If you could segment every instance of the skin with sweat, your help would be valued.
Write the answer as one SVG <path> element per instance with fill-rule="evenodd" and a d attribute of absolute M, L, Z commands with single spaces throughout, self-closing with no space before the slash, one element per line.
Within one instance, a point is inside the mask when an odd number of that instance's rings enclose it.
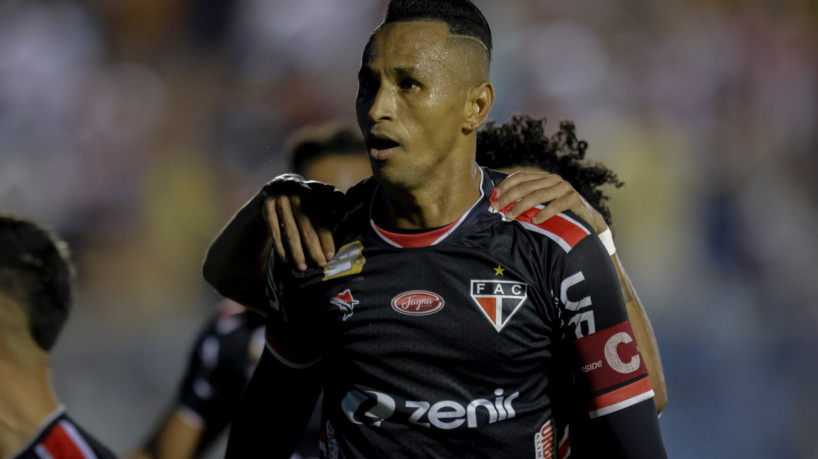
<path fill-rule="evenodd" d="M 390 204 L 386 209 L 388 222 L 399 228 L 426 228 L 446 225 L 460 217 L 479 197 L 480 172 L 474 160 L 476 131 L 486 118 L 494 99 L 493 89 L 482 66 L 474 66 L 475 58 L 487 60 L 473 41 L 452 35 L 445 23 L 432 21 L 388 23 L 374 33 L 364 51 L 360 73 L 356 110 L 359 125 L 366 140 L 373 174 L 379 181 Z"/>

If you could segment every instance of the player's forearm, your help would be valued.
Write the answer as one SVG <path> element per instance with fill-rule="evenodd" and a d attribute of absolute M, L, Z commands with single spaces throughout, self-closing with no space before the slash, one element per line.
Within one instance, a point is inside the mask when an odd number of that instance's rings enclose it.
<path fill-rule="evenodd" d="M 626 304 L 629 320 L 632 326 L 637 344 L 644 359 L 649 373 L 649 378 L 655 394 L 654 399 L 658 414 L 664 411 L 667 401 L 666 385 L 657 342 L 648 317 L 622 265 L 617 253 L 614 253 L 611 257 L 618 274 L 621 288 Z"/>
<path fill-rule="evenodd" d="M 260 451 L 264 451 L 264 457 L 285 459 L 291 456 L 306 428 L 311 414 L 321 392 L 320 371 L 318 365 L 303 369 L 296 369 L 283 364 L 266 350 L 250 381 L 246 387 L 232 422 L 226 454 L 226 459 L 254 457 L 258 457 Z"/>
<path fill-rule="evenodd" d="M 248 307 L 258 310 L 264 307 L 264 289 L 268 258 L 272 244 L 272 239 L 262 212 L 264 197 L 260 192 L 249 201 L 235 214 L 210 245 L 203 266 L 204 279 L 222 295 Z"/>
<path fill-rule="evenodd" d="M 591 420 L 590 431 L 585 444 L 581 445 L 584 452 L 581 457 L 602 457 L 612 459 L 661 459 L 667 457 L 652 399 L 648 399 L 624 409 Z"/>

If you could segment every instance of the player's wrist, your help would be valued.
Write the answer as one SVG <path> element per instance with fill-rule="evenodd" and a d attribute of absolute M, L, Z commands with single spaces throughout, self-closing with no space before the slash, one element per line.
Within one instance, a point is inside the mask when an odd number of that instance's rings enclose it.
<path fill-rule="evenodd" d="M 616 252 L 616 247 L 615 247 L 612 235 L 610 228 L 606 228 L 605 230 L 598 234 L 599 239 L 605 247 L 609 255 L 609 256 L 613 256 Z"/>

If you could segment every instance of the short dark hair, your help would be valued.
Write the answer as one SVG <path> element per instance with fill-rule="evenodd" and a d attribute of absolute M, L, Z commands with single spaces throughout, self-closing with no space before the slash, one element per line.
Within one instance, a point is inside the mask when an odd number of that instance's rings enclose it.
<path fill-rule="evenodd" d="M 486 19 L 480 10 L 469 0 L 391 0 L 388 5 L 384 23 L 403 22 L 426 20 L 438 20 L 447 24 L 452 34 L 469 36 L 478 39 L 485 47 L 490 61 L 492 50 L 492 40 L 491 31 Z"/>
<path fill-rule="evenodd" d="M 601 185 L 610 184 L 618 188 L 625 184 L 618 179 L 616 174 L 600 162 L 592 162 L 585 159 L 587 141 L 577 139 L 573 122 L 569 121 L 561 121 L 559 130 L 550 137 L 545 134 L 546 118 L 534 119 L 526 115 L 515 115 L 508 123 L 497 125 L 495 121 L 490 121 L 478 132 L 476 161 L 480 164 L 494 169 L 530 166 L 558 175 L 573 186 L 603 217 L 608 226 L 612 226 L 611 213 L 605 202 L 610 198 L 600 190 Z"/>
<path fill-rule="evenodd" d="M 309 162 L 329 154 L 350 155 L 363 155 L 366 149 L 363 139 L 359 131 L 347 125 L 335 122 L 305 127 L 293 134 L 287 141 L 287 150 L 291 152 L 292 171 L 303 176 Z"/>
<path fill-rule="evenodd" d="M 28 320 L 30 334 L 38 346 L 48 352 L 53 346 L 66 321 L 71 307 L 73 268 L 69 258 L 67 244 L 56 236 L 53 232 L 32 221 L 8 215 L 0 214 L 0 292 L 18 303 L 21 307 Z"/>

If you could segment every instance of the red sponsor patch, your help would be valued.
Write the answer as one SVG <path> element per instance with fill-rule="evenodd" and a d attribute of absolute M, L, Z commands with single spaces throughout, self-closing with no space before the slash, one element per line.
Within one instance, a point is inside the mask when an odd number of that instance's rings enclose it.
<path fill-rule="evenodd" d="M 394 297 L 391 303 L 394 310 L 403 314 L 419 316 L 432 314 L 437 312 L 442 309 L 445 303 L 441 296 L 433 292 L 421 290 L 412 290 L 400 294 Z"/>
<path fill-rule="evenodd" d="M 552 459 L 553 455 L 554 433 L 551 420 L 549 420 L 541 427 L 540 431 L 535 434 L 535 454 L 536 459 Z"/>
<path fill-rule="evenodd" d="M 580 360 L 578 369 L 589 381 L 591 391 L 594 393 L 648 373 L 643 359 L 639 352 L 629 320 L 619 324 L 578 339 L 574 343 Z"/>

